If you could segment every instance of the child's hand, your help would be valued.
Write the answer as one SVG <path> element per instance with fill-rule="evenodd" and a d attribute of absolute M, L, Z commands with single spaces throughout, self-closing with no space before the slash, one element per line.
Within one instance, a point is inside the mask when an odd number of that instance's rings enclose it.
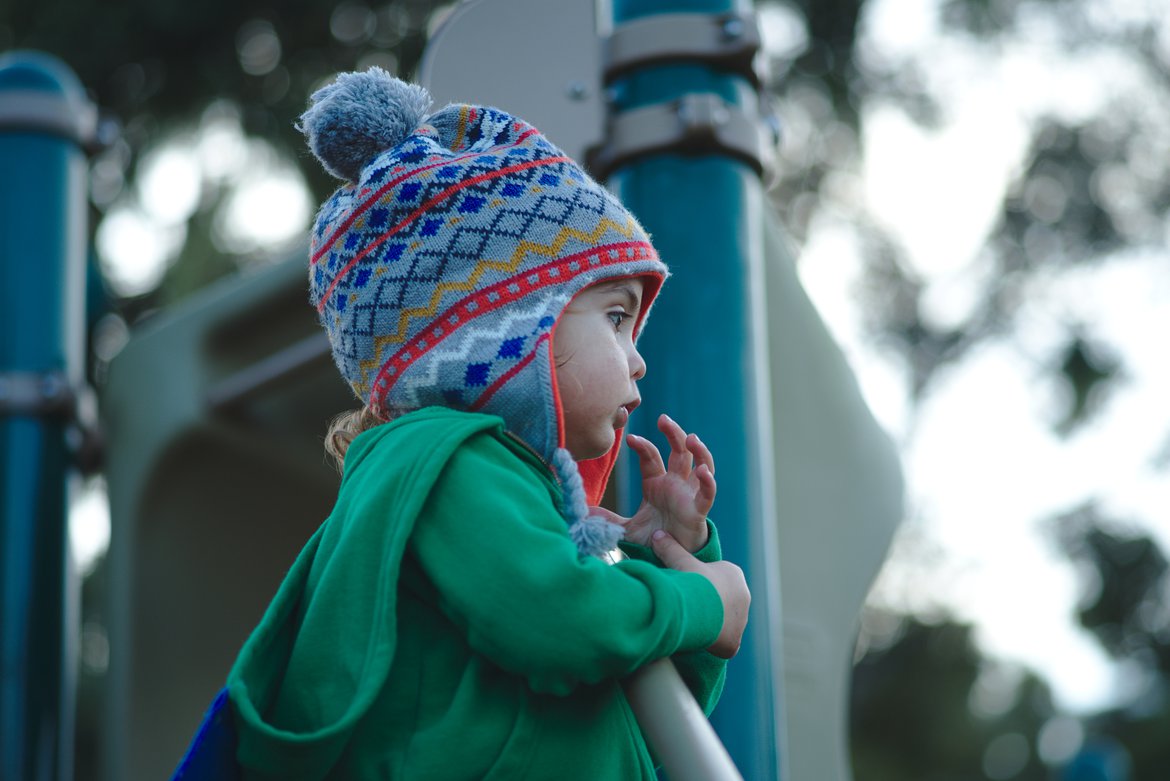
<path fill-rule="evenodd" d="M 643 502 L 632 518 L 624 518 L 602 508 L 594 508 L 593 512 L 625 527 L 625 540 L 648 546 L 654 531 L 663 530 L 669 533 L 689 552 L 696 552 L 708 543 L 706 519 L 716 495 L 713 456 L 696 434 L 686 434 L 679 425 L 666 415 L 660 415 L 657 426 L 665 435 L 671 447 L 668 465 L 664 465 L 661 454 L 651 441 L 631 434 L 627 436 L 627 443 L 638 456 L 642 480 Z"/>
<path fill-rule="evenodd" d="M 727 659 L 735 655 L 739 649 L 748 618 L 751 596 L 742 570 L 732 562 L 722 561 L 707 563 L 701 562 L 685 550 L 668 533 L 658 533 L 652 536 L 652 545 L 656 555 L 670 569 L 701 574 L 711 582 L 718 592 L 723 605 L 723 625 L 715 643 L 707 648 L 708 653 Z"/>

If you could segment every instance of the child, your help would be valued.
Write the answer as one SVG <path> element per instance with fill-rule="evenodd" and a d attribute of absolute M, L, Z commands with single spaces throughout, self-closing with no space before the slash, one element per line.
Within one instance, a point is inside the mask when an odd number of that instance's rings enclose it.
<path fill-rule="evenodd" d="M 646 367 L 633 342 L 667 273 L 641 227 L 615 199 L 529 125 L 496 109 L 456 104 L 425 117 L 430 99 L 422 89 L 375 70 L 344 75 L 315 94 L 301 126 L 324 168 L 347 182 L 321 207 L 312 236 L 309 285 L 339 369 L 366 407 L 333 430 L 328 442 L 345 463 L 336 507 L 299 556 L 230 673 L 228 685 L 245 779 L 653 779 L 649 753 L 620 686 L 620 677 L 669 654 L 708 713 L 721 690 L 725 661 L 739 646 L 749 599 L 741 571 L 720 558 L 714 529 L 705 518 L 715 496 L 712 454 L 665 415 L 658 422 L 672 448 L 667 465 L 649 440 L 628 437 L 642 469 L 644 503 L 628 520 L 597 507 Z M 612 565 L 601 559 L 623 538 L 628 559 Z"/>

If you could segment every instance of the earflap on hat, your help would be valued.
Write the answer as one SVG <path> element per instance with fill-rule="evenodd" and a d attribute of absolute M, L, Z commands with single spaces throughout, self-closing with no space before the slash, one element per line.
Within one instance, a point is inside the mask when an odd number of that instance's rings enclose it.
<path fill-rule="evenodd" d="M 601 515 L 594 515 L 590 508 L 600 505 L 624 439 L 624 427 L 615 429 L 611 446 L 602 456 L 576 461 L 566 448 L 565 413 L 554 366 L 554 345 L 551 339 L 545 352 L 549 369 L 548 384 L 552 391 L 558 445 L 553 454 L 551 464 L 561 483 L 564 492 L 566 513 L 570 524 L 569 535 L 583 555 L 606 558 L 624 536 L 624 527 Z M 658 271 L 602 276 L 588 284 L 577 286 L 576 296 L 595 285 L 623 279 L 636 278 L 643 280 L 642 300 L 633 328 L 636 339 L 665 277 L 664 270 Z M 563 308 L 557 318 L 558 323 L 565 313 Z"/>
<path fill-rule="evenodd" d="M 605 454 L 595 458 L 579 460 L 577 464 L 582 478 L 587 501 L 590 506 L 596 506 L 601 502 L 624 441 L 625 428 L 615 429 L 614 443 Z M 577 291 L 578 295 L 592 286 L 626 278 L 635 278 L 644 282 L 637 316 L 633 326 L 633 336 L 636 342 L 666 276 L 660 272 L 628 275 L 614 275 L 597 280 Z M 558 446 L 563 447 L 566 440 L 564 426 L 564 412 L 554 370 L 551 378 L 557 427 Z M 555 345 L 550 340 L 549 353 L 551 361 Z"/>

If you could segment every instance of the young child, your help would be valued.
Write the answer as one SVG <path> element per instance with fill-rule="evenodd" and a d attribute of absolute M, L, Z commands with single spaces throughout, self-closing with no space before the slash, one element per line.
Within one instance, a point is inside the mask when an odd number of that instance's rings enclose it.
<path fill-rule="evenodd" d="M 642 229 L 622 206 L 534 128 L 498 109 L 454 104 L 426 117 L 430 99 L 422 89 L 375 70 L 344 75 L 315 94 L 301 126 L 325 169 L 347 182 L 321 207 L 312 236 L 309 285 L 338 367 L 365 407 L 331 431 L 329 442 L 345 464 L 335 509 L 302 551 L 230 673 L 228 687 L 245 779 L 654 779 L 650 756 L 619 680 L 649 661 L 670 655 L 708 713 L 721 691 L 725 662 L 738 648 L 750 599 L 740 569 L 719 559 L 718 540 L 706 516 L 715 496 L 713 457 L 699 439 L 663 415 L 658 422 L 672 449 L 666 464 L 650 440 L 629 436 L 642 471 L 643 505 L 631 519 L 597 508 L 646 368 L 635 339 L 667 272 Z M 604 558 L 622 539 L 626 559 L 610 565 Z"/>

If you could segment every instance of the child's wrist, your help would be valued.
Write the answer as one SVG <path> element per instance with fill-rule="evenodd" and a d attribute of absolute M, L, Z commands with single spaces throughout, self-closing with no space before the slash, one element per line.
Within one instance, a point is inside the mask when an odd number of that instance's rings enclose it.
<path fill-rule="evenodd" d="M 683 545 L 687 552 L 693 554 L 706 547 L 709 541 L 709 533 L 705 518 L 702 525 L 699 529 L 693 530 L 692 533 L 686 536 L 686 541 Z"/>
<path fill-rule="evenodd" d="M 701 562 L 707 563 L 722 560 L 722 553 L 717 528 L 708 517 L 704 522 L 704 544 L 691 553 Z M 650 545 L 648 540 L 644 543 L 622 540 L 619 544 L 619 548 L 631 559 L 652 563 L 658 566 L 663 566 Z"/>

